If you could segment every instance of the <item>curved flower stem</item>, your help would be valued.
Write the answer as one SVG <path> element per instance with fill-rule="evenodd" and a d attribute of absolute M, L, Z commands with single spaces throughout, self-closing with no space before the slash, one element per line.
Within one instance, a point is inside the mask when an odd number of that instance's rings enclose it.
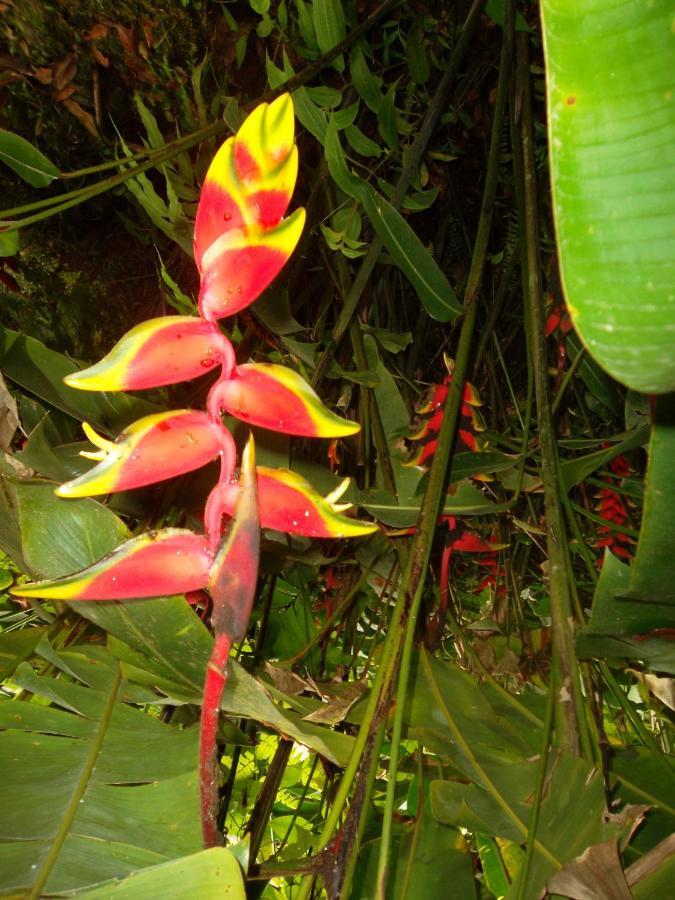
<path fill-rule="evenodd" d="M 207 668 L 204 685 L 200 723 L 199 765 L 200 797 L 200 809 L 204 844 L 206 848 L 217 846 L 223 842 L 217 828 L 218 786 L 219 782 L 216 771 L 217 730 L 221 698 L 227 679 L 226 667 L 231 647 L 231 640 L 229 634 L 217 634 L 213 649 Z"/>

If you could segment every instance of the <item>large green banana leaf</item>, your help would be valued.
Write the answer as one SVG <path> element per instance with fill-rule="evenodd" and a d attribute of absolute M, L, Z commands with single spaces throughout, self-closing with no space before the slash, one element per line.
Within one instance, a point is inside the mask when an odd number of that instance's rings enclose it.
<path fill-rule="evenodd" d="M 675 56 L 672 0 L 542 0 L 552 185 L 562 281 L 573 322 L 588 350 L 613 377 L 638 391 L 662 393 L 675 389 Z"/>

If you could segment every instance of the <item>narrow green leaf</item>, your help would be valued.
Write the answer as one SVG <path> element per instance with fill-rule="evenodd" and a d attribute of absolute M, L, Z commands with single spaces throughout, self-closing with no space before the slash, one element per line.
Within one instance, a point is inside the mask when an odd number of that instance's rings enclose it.
<path fill-rule="evenodd" d="M 377 115 L 383 100 L 381 89 L 381 80 L 373 75 L 369 68 L 361 47 L 355 46 L 352 51 L 350 57 L 350 73 L 352 82 L 357 92 L 368 108 Z"/>
<path fill-rule="evenodd" d="M 380 146 L 369 138 L 355 125 L 351 125 L 345 129 L 345 135 L 352 149 L 362 156 L 378 158 L 382 154 L 382 150 Z"/>
<path fill-rule="evenodd" d="M 59 176 L 59 170 L 49 159 L 30 143 L 20 136 L 12 132 L 0 128 L 0 159 L 25 181 L 32 186 L 38 188 L 46 187 Z"/>
<path fill-rule="evenodd" d="M 322 54 L 328 52 L 343 41 L 346 35 L 345 17 L 342 3 L 338 0 L 313 0 L 313 18 L 317 41 Z M 340 72 L 344 67 L 344 61 L 341 55 L 333 64 Z"/>
<path fill-rule="evenodd" d="M 396 94 L 396 85 L 392 85 L 385 96 L 378 112 L 378 129 L 382 138 L 391 150 L 397 151 L 399 147 L 399 135 L 397 114 L 395 106 Z"/>
<path fill-rule="evenodd" d="M 461 314 L 462 308 L 453 289 L 431 254 L 424 246 L 413 230 L 397 210 L 369 186 L 365 185 L 359 195 L 366 213 L 378 236 L 396 263 L 409 280 L 415 289 L 421 302 L 429 315 L 438 321 L 447 322 Z"/>

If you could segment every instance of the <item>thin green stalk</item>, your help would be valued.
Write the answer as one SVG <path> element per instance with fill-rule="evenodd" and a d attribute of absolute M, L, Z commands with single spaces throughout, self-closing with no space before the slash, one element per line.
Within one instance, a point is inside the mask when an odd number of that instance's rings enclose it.
<path fill-rule="evenodd" d="M 6 226 L 4 231 L 14 231 L 45 219 L 105 192 L 146 171 L 164 162 L 177 154 L 226 129 L 225 122 L 219 121 L 192 134 L 179 142 L 173 142 L 160 149 L 145 163 L 126 169 L 122 172 L 91 185 L 64 193 L 47 201 L 36 201 L 23 207 L 18 207 L 0 212 L 0 217 Z M 30 208 L 44 208 L 44 212 L 13 221 L 4 222 L 5 217 Z M 123 164 L 126 160 L 121 160 L 119 164 Z"/>
<path fill-rule="evenodd" d="M 574 360 L 565 373 L 551 407 L 552 416 L 555 417 L 557 413 L 565 393 L 579 366 L 585 357 L 586 350 L 583 346 Z"/>
<path fill-rule="evenodd" d="M 485 264 L 499 174 L 501 134 L 508 99 L 515 18 L 515 0 L 509 0 L 503 38 L 497 92 L 481 211 L 464 299 L 465 313 L 461 328 L 453 377 L 449 388 L 436 450 L 429 475 L 429 480 L 422 504 L 409 564 L 404 572 L 401 591 L 412 597 L 406 624 L 406 632 L 400 666 L 382 830 L 377 880 L 377 900 L 384 900 L 387 886 L 396 783 L 406 695 L 408 687 L 415 630 L 436 523 L 443 503 L 446 481 L 469 363 L 478 306 L 477 302 Z"/>
<path fill-rule="evenodd" d="M 412 146 L 391 201 L 394 208 L 399 208 L 413 178 L 419 169 L 420 162 L 445 106 L 452 85 L 480 19 L 485 0 L 474 0 L 466 19 L 460 36 L 449 59 L 445 72 L 429 105 L 424 120 Z M 379 238 L 374 237 L 364 258 L 332 331 L 330 341 L 318 361 L 311 383 L 315 388 L 322 379 L 355 313 L 383 246 Z"/>
<path fill-rule="evenodd" d="M 36 876 L 33 884 L 26 896 L 26 900 L 38 900 L 42 895 L 42 891 L 62 850 L 80 806 L 80 802 L 87 788 L 100 753 L 114 709 L 122 679 L 121 668 L 118 664 L 101 717 L 91 741 L 88 752 L 84 761 L 81 773 L 51 844 L 49 852 Z"/>
<path fill-rule="evenodd" d="M 518 888 L 517 900 L 524 900 L 531 861 L 533 856 L 547 767 L 548 755 L 550 746 L 553 721 L 555 691 L 553 682 L 549 686 L 542 741 L 542 745 L 537 772 L 534 796 L 531 815 L 529 823 L 524 859 L 518 877 L 519 881 Z"/>
<path fill-rule="evenodd" d="M 515 177 L 522 214 L 523 257 L 523 283 L 528 323 L 528 355 L 532 358 L 541 455 L 541 474 L 544 490 L 552 629 L 553 661 L 556 689 L 558 696 L 556 726 L 561 747 L 571 753 L 593 759 L 586 725 L 577 659 L 575 653 L 571 603 L 567 574 L 564 521 L 558 491 L 557 462 L 557 448 L 548 392 L 548 366 L 546 352 L 539 257 L 539 235 L 529 68 L 529 37 L 520 33 L 517 38 L 519 107 L 520 117 L 517 123 L 520 141 L 518 158 L 514 152 Z"/>

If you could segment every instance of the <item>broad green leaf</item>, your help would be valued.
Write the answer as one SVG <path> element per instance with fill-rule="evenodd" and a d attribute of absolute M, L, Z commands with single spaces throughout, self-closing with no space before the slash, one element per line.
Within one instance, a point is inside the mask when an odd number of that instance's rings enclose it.
<path fill-rule="evenodd" d="M 674 284 L 675 192 L 673 89 L 672 4 L 667 0 L 624 0 L 590 0 L 582 5 L 563 0 L 544 0 L 542 7 L 546 64 L 552 186 L 561 271 L 568 307 L 577 330 L 587 348 L 611 375 L 634 389 L 646 392 L 663 392 L 675 389 L 675 323 Z"/>
<path fill-rule="evenodd" d="M 163 409 L 160 405 L 122 393 L 87 392 L 74 389 L 64 384 L 63 377 L 78 370 L 78 366 L 65 356 L 49 349 L 38 340 L 0 326 L 0 367 L 7 378 L 59 409 L 81 421 L 86 421 L 109 434 L 115 434 L 142 416 L 159 412 Z"/>
<path fill-rule="evenodd" d="M 30 143 L 20 136 L 12 132 L 0 128 L 0 160 L 8 166 L 26 182 L 32 186 L 38 188 L 46 187 L 59 177 L 59 170 L 49 159 Z"/>
<path fill-rule="evenodd" d="M 165 900 L 183 900 L 188 897 L 204 900 L 225 896 L 229 900 L 245 900 L 246 894 L 241 869 L 231 850 L 219 847 L 206 850 L 165 863 L 147 868 L 120 881 L 114 881 L 77 895 L 78 900 L 110 900 L 111 895 L 117 900 L 148 900 L 153 897 Z"/>
<path fill-rule="evenodd" d="M 411 282 L 423 306 L 431 317 L 442 322 L 450 321 L 462 313 L 461 306 L 452 287 L 429 251 L 423 244 L 399 212 L 372 188 L 364 183 L 360 196 L 365 211 L 378 236 L 396 264 Z"/>
<path fill-rule="evenodd" d="M 400 833 L 394 835 L 391 846 L 387 896 L 388 900 L 446 900 L 450 897 L 472 900 L 476 897 L 476 884 L 473 875 L 470 853 L 455 846 L 461 839 L 457 831 L 435 821 L 429 813 L 425 811 L 419 815 Z M 366 843 L 361 850 L 351 896 L 353 900 L 370 900 L 377 896 L 377 872 L 381 842 L 379 838 Z"/>
<path fill-rule="evenodd" d="M 327 53 L 344 40 L 346 33 L 345 17 L 342 3 L 338 0 L 313 0 L 313 19 L 317 42 L 322 53 Z M 344 68 L 344 60 L 341 55 L 333 63 L 334 67 L 341 72 Z"/>
<path fill-rule="evenodd" d="M 673 550 L 673 537 L 675 533 L 675 450 L 675 392 L 657 398 L 654 411 L 654 421 L 649 449 L 649 461 L 647 470 L 645 499 L 639 541 L 632 569 L 628 595 L 647 603 L 670 604 L 675 611 L 675 554 Z"/>
<path fill-rule="evenodd" d="M 72 681 L 37 675 L 23 662 L 14 676 L 15 682 L 43 702 L 37 703 L 15 700 L 0 701 L 0 763 L 5 776 L 0 823 L 0 880 L 4 889 L 22 893 L 43 882 L 46 893 L 78 890 L 111 878 L 121 878 L 139 869 L 196 852 L 202 847 L 196 780 L 197 729 L 175 729 L 120 701 L 124 690 L 118 663 L 101 648 L 82 648 L 81 654 L 93 649 L 92 662 L 108 663 L 96 689 Z"/>
<path fill-rule="evenodd" d="M 656 597 L 652 603 L 630 598 L 631 567 L 617 559 L 610 551 L 606 551 L 600 577 L 596 587 L 589 624 L 577 633 L 577 653 L 582 658 L 602 657 L 636 659 L 648 663 L 651 668 L 675 675 L 675 661 L 668 632 L 675 628 L 675 607 L 669 603 L 661 604 Z"/>
<path fill-rule="evenodd" d="M 32 655 L 38 643 L 46 632 L 46 627 L 30 627 L 15 631 L 0 633 L 0 682 L 4 680 L 13 674 L 19 664 Z"/>

